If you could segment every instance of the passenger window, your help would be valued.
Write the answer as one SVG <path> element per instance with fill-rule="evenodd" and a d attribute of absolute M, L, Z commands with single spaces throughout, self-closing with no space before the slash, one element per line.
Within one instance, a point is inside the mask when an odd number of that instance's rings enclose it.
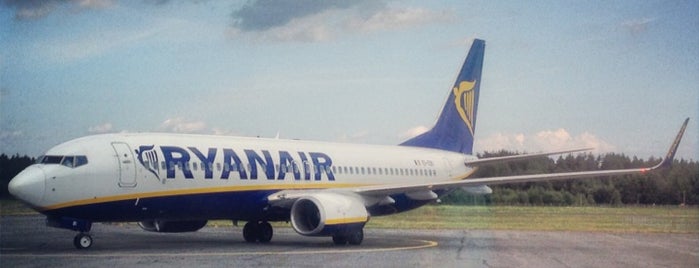
<path fill-rule="evenodd" d="M 74 158 L 73 156 L 65 156 L 60 164 L 67 167 L 73 168 Z"/>

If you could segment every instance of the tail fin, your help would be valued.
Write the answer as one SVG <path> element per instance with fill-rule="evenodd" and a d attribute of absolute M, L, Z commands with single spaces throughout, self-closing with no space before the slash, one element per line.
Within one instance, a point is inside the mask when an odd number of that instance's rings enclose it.
<path fill-rule="evenodd" d="M 479 95 L 481 80 L 481 74 L 484 56 L 485 40 L 474 39 L 468 55 L 464 63 L 443 109 L 436 123 L 433 128 L 426 132 L 402 143 L 403 146 L 410 146 L 432 148 L 458 152 L 466 154 L 472 154 L 476 122 L 476 118 Z"/>

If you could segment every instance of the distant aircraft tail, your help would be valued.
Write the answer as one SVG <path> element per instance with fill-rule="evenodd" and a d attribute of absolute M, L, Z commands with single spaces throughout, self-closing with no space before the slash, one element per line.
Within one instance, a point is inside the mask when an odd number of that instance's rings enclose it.
<path fill-rule="evenodd" d="M 469 154 L 473 154 L 473 148 L 476 119 L 481 79 L 481 74 L 484 56 L 485 40 L 474 39 L 468 55 L 458 75 L 455 83 L 439 117 L 435 125 L 428 131 L 402 143 L 403 146 L 413 146 L 439 149 Z"/>

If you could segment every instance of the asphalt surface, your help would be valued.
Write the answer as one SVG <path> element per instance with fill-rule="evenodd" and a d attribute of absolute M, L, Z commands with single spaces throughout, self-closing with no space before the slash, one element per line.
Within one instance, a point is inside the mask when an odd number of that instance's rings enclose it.
<path fill-rule="evenodd" d="M 44 218 L 40 216 L 10 216 L 0 218 L 0 267 L 124 267 L 143 266 L 166 267 L 238 267 L 261 266 L 308 267 L 350 266 L 357 267 L 402 267 L 406 266 L 449 267 L 699 267 L 699 234 L 660 234 L 506 231 L 470 230 L 384 230 L 366 229 L 362 246 L 335 246 L 329 237 L 302 237 L 289 228 L 277 228 L 270 244 L 250 244 L 243 241 L 240 227 L 207 227 L 195 233 L 167 234 L 145 232 L 134 224 L 94 224 L 91 232 L 95 242 L 89 250 L 77 250 L 72 246 L 73 232 L 44 226 Z"/>

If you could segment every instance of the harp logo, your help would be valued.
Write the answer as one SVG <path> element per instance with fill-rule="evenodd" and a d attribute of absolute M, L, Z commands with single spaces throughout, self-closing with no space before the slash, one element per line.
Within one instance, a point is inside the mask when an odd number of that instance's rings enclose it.
<path fill-rule="evenodd" d="M 477 81 L 461 81 L 458 85 L 458 87 L 454 87 L 453 90 L 455 106 L 460 116 L 464 122 L 467 126 L 472 135 L 474 131 L 473 126 L 473 119 L 474 113 L 475 91 L 474 89 Z"/>
<path fill-rule="evenodd" d="M 158 154 L 154 148 L 154 145 L 146 146 L 141 145 L 135 152 L 138 156 L 137 158 L 141 164 L 159 180 L 160 180 L 160 176 L 159 162 Z"/>

